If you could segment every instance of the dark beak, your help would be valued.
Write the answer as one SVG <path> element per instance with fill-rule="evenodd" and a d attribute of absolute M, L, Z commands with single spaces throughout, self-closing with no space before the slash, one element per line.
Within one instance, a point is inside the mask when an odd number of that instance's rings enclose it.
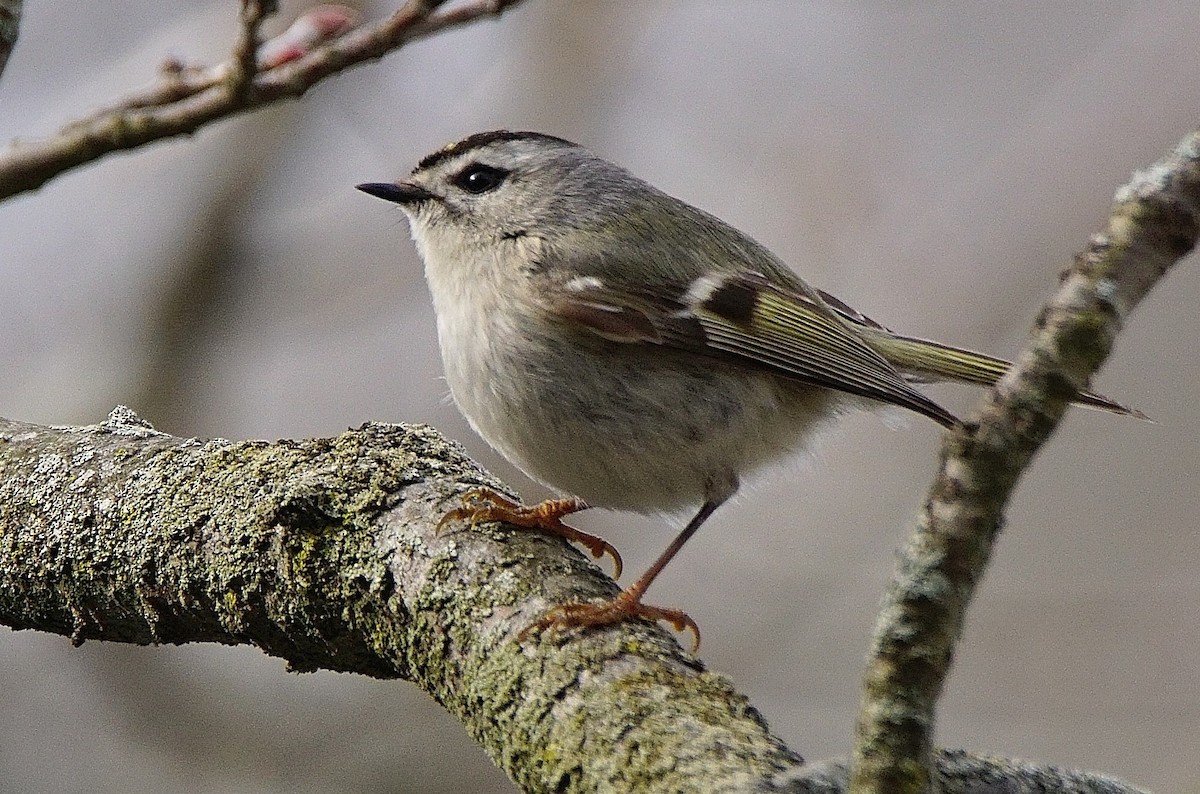
<path fill-rule="evenodd" d="M 356 188 L 368 194 L 384 200 L 402 205 L 416 204 L 434 198 L 434 194 L 419 186 L 408 182 L 400 182 L 396 183 L 365 183 L 357 185 Z"/>

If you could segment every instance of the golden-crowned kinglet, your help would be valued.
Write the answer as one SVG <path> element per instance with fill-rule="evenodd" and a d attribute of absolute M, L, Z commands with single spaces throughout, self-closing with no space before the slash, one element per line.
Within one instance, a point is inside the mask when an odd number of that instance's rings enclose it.
<path fill-rule="evenodd" d="M 907 408 L 950 428 L 957 418 L 911 386 L 912 382 L 944 380 L 991 385 L 1007 370 L 1009 362 L 943 344 L 894 334 L 828 294 L 812 288 L 752 238 L 569 141 L 540 133 L 499 131 L 476 134 L 425 157 L 405 181 L 358 185 L 366 193 L 398 204 L 408 217 L 433 298 L 444 367 L 454 400 L 477 433 L 532 478 L 570 497 L 526 509 L 492 493 L 450 516 L 505 520 L 582 541 L 597 555 L 616 551 L 599 539 L 566 527 L 558 519 L 589 505 L 651 514 L 700 509 L 644 575 L 611 602 L 557 606 L 530 628 L 602 625 L 642 615 L 700 633 L 694 621 L 680 610 L 652 607 L 640 601 L 653 580 L 705 520 L 737 491 L 741 478 L 792 453 L 818 425 L 848 410 L 890 404 Z M 1097 394 L 1083 392 L 1076 402 L 1118 413 L 1135 413 Z"/>

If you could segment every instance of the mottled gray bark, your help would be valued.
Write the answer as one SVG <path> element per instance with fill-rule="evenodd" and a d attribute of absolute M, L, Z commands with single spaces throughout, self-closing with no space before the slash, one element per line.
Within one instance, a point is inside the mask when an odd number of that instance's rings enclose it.
<path fill-rule="evenodd" d="M 460 447 L 423 426 L 369 424 L 335 438 L 272 442 L 180 439 L 156 432 L 127 409 L 119 408 L 100 426 L 55 429 L 0 419 L 0 623 L 68 635 L 77 643 L 97 639 L 144 644 L 206 642 L 255 645 L 301 671 L 328 669 L 413 681 L 454 714 L 519 786 L 528 791 L 843 791 L 846 781 L 845 764 L 799 766 L 799 757 L 771 735 L 760 716 L 724 677 L 707 672 L 660 627 L 645 623 L 517 641 L 518 632 L 553 602 L 614 594 L 615 584 L 562 542 L 493 525 L 437 527 L 441 516 L 470 487 L 504 487 L 464 456 Z M 1049 779 L 1072 780 L 1062 791 L 1125 792 L 1132 790 L 1098 777 L 948 752 L 939 757 L 945 791 L 1032 791 Z"/>
<path fill-rule="evenodd" d="M 517 633 L 552 602 L 615 593 L 615 585 L 574 551 L 534 534 L 456 524 L 438 532 L 438 520 L 466 489 L 483 485 L 504 489 L 429 427 L 371 424 L 334 438 L 270 443 L 184 440 L 155 432 L 125 408 L 99 426 L 52 428 L 0 421 L 0 623 L 64 634 L 78 643 L 94 638 L 144 644 L 206 641 L 253 644 L 302 671 L 322 668 L 413 681 L 455 714 L 515 781 L 528 790 L 685 790 L 699 781 L 718 788 L 746 785 L 797 762 L 724 678 L 704 671 L 663 629 L 647 624 L 576 636 L 515 638 Z"/>

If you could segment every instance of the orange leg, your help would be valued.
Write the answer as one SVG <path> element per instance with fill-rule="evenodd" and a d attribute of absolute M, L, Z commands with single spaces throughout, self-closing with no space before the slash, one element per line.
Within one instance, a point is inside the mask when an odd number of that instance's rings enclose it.
<path fill-rule="evenodd" d="M 696 653 L 700 644 L 700 632 L 697 624 L 689 615 L 678 609 L 657 607 L 642 603 L 641 599 L 653 581 L 701 525 L 724 500 L 710 500 L 703 505 L 697 514 L 644 574 L 633 584 L 610 601 L 598 604 L 574 602 L 554 607 L 518 635 L 521 640 L 530 632 L 544 630 L 557 631 L 571 628 L 610 625 L 641 617 L 668 622 L 677 631 L 691 630 L 694 637 L 692 652 Z"/>
<path fill-rule="evenodd" d="M 453 520 L 467 519 L 474 525 L 481 521 L 500 521 L 535 530 L 544 534 L 558 536 L 585 546 L 596 559 L 600 558 L 606 554 L 612 558 L 614 566 L 613 578 L 619 578 L 623 569 L 622 559 L 616 548 L 600 537 L 583 532 L 563 523 L 562 517 L 589 508 L 586 503 L 578 499 L 565 499 L 547 500 L 532 506 L 526 506 L 512 501 L 490 489 L 479 489 L 466 494 L 466 504 L 447 513 L 441 520 L 440 525 Z"/>
<path fill-rule="evenodd" d="M 642 603 L 639 596 L 632 587 L 621 591 L 613 600 L 598 604 L 574 602 L 560 605 L 549 610 L 543 616 L 520 632 L 518 638 L 523 639 L 531 632 L 547 630 L 554 632 L 571 628 L 612 625 L 641 617 L 667 622 L 678 632 L 691 631 L 693 635 L 692 652 L 698 651 L 701 637 L 698 625 L 689 615 L 679 609 L 658 607 Z"/>

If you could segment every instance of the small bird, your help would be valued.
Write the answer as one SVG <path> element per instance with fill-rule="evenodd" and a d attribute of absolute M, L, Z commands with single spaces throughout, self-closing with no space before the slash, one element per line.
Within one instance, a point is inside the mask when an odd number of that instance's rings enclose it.
<path fill-rule="evenodd" d="M 562 517 L 592 506 L 659 515 L 695 510 L 678 536 L 639 579 L 609 602 L 559 604 L 524 631 L 608 625 L 637 617 L 663 620 L 701 640 L 697 623 L 682 610 L 652 606 L 641 601 L 652 582 L 704 522 L 737 491 L 744 477 L 795 452 L 818 427 L 851 410 L 889 405 L 904 407 L 949 428 L 959 420 L 911 384 L 941 380 L 991 386 L 1010 368 L 1008 361 L 936 342 L 895 334 L 832 296 L 811 287 L 761 244 L 710 214 L 669 195 L 574 143 L 551 135 L 501 130 L 476 134 L 426 156 L 402 182 L 359 184 L 357 189 L 398 205 L 407 215 L 433 299 L 443 362 L 452 397 L 477 434 L 532 478 L 564 497 L 525 507 L 490 491 L 478 493 L 447 519 L 501 520 L 584 543 L 596 557 L 611 554 L 620 577 L 621 559 L 609 543 L 563 524 Z M 1075 402 L 1115 413 L 1141 415 L 1098 394 L 1080 391 Z"/>

